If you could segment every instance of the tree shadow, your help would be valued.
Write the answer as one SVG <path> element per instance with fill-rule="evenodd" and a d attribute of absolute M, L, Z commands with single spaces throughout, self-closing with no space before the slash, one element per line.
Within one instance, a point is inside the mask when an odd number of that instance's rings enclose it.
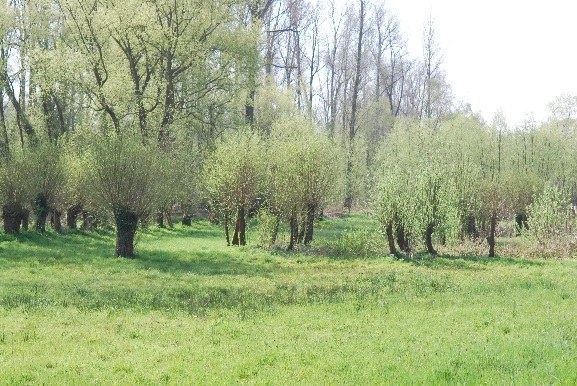
<path fill-rule="evenodd" d="M 114 234 L 94 232 L 86 233 L 78 231 L 62 234 L 51 232 L 39 233 L 32 230 L 15 235 L 0 235 L 0 262 L 5 266 L 14 266 L 31 263 L 39 263 L 47 265 L 59 264 L 85 266 L 110 266 L 110 259 L 123 259 L 114 257 Z M 189 273 L 197 275 L 215 276 L 220 275 L 254 276 L 269 277 L 280 269 L 258 259 L 252 263 L 243 258 L 238 257 L 236 251 L 211 250 L 169 251 L 136 247 L 136 258 L 123 260 L 135 268 L 145 270 L 154 270 L 177 275 Z M 204 232 L 185 230 L 161 230 L 156 233 L 169 233 L 174 237 L 187 237 L 196 238 Z M 211 238 L 215 237 L 207 234 L 210 230 L 205 233 L 205 237 Z"/>
<path fill-rule="evenodd" d="M 88 261 L 93 262 L 95 258 L 103 256 L 103 251 L 110 250 L 110 256 L 114 249 L 112 236 L 110 232 L 96 232 L 68 231 L 64 234 L 60 234 L 50 231 L 41 233 L 34 231 L 27 231 L 14 235 L 6 235 L 4 234 L 0 236 L 0 258 L 6 261 L 11 260 L 15 262 L 19 261 L 34 260 L 50 261 L 59 260 L 64 262 L 85 263 Z"/>
<path fill-rule="evenodd" d="M 222 231 L 218 228 L 206 222 L 199 222 L 197 223 L 193 223 L 193 226 L 187 227 L 177 225 L 173 227 L 159 227 L 153 226 L 138 230 L 138 233 L 158 238 L 169 236 L 174 236 L 186 238 L 187 237 L 192 237 L 202 239 L 215 239 L 222 238 L 224 241 L 224 231 Z"/>
<path fill-rule="evenodd" d="M 241 261 L 230 253 L 222 251 L 193 251 L 184 258 L 182 253 L 153 250 L 147 250 L 137 254 L 136 258 L 132 260 L 138 268 L 146 270 L 156 270 L 162 272 L 174 274 L 190 273 L 198 275 L 209 276 L 227 275 L 257 277 L 255 276 L 268 277 L 279 270 L 266 265 L 261 262 L 249 263 L 251 262 Z"/>
<path fill-rule="evenodd" d="M 542 266 L 546 263 L 540 261 L 520 258 L 516 258 L 500 256 L 491 257 L 472 254 L 458 255 L 448 254 L 444 254 L 433 257 L 427 253 L 417 253 L 412 258 L 404 255 L 398 259 L 416 266 L 422 266 L 433 269 L 444 269 L 467 270 L 476 271 L 483 270 L 492 265 L 501 265 L 523 267 L 535 267 Z"/>

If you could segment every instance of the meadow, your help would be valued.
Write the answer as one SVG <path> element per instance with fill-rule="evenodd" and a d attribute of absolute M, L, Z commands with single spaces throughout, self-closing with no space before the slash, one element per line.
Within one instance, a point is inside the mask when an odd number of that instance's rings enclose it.
<path fill-rule="evenodd" d="M 308 384 L 577 384 L 577 262 L 573 260 L 443 255 L 433 259 L 425 255 L 398 260 L 387 255 L 383 237 L 372 231 L 378 226 L 368 217 L 357 215 L 320 221 L 312 247 L 288 253 L 281 249 L 268 251 L 254 247 L 226 247 L 221 229 L 199 219 L 192 227 L 150 228 L 138 234 L 135 259 L 115 258 L 113 232 L 69 232 L 65 234 L 25 232 L 17 236 L 0 235 L 0 384 Z M 249 232 L 249 244 L 254 244 L 255 232 Z"/>

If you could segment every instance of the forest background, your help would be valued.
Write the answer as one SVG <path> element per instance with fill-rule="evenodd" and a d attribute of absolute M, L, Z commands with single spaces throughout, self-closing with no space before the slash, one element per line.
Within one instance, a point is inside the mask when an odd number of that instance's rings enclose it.
<path fill-rule="evenodd" d="M 133 1 L 13 0 L 0 5 L 0 154 L 2 161 L 0 184 L 4 230 L 8 235 L 27 227 L 31 214 L 37 230 L 44 231 L 48 220 L 60 233 L 64 215 L 68 228 L 76 228 L 82 215 L 84 228 L 114 224 L 117 256 L 134 256 L 134 237 L 139 224 L 148 224 L 151 217 L 161 226 L 172 221 L 171 212 L 177 208 L 185 224 L 199 208 L 209 210 L 212 221 L 222 224 L 227 244 L 246 244 L 246 220 L 257 212 L 270 245 L 275 245 L 279 228 L 283 223 L 291 229 L 287 248 L 312 242 L 315 221 L 327 211 L 368 210 L 380 220 L 390 253 L 409 254 L 420 244 L 432 255 L 438 254 L 434 244 L 460 245 L 466 240 L 487 240 L 492 257 L 500 220 L 515 221 L 514 232 L 529 234 L 542 247 L 563 245 L 561 255 L 573 254 L 574 207 L 577 202 L 575 118 L 577 98 L 563 94 L 549 104 L 550 116 L 544 123 L 528 119 L 510 128 L 501 112 L 488 123 L 466 103 L 455 103 L 443 66 L 443 56 L 432 17 L 423 27 L 422 52 L 410 52 L 397 17 L 381 2 L 360 1 L 343 4 L 303 1 Z"/>

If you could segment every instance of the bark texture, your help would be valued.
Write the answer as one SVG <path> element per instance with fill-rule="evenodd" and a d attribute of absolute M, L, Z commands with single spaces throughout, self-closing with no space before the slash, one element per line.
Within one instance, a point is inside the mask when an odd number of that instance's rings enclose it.
<path fill-rule="evenodd" d="M 397 251 L 395 245 L 395 241 L 393 232 L 393 228 L 392 224 L 388 224 L 390 225 L 387 225 L 385 230 L 386 232 L 389 250 L 390 255 L 397 255 Z"/>
<path fill-rule="evenodd" d="M 36 221 L 35 228 L 37 231 L 44 232 L 46 228 L 46 222 L 48 217 L 49 211 L 47 199 L 43 194 L 37 196 L 34 202 L 34 213 L 36 216 Z"/>
<path fill-rule="evenodd" d="M 489 236 L 487 237 L 487 241 L 489 245 L 489 257 L 495 257 L 495 238 L 496 230 L 497 218 L 496 214 L 492 214 L 490 221 Z"/>
<path fill-rule="evenodd" d="M 82 207 L 80 205 L 76 204 L 69 207 L 66 212 L 66 224 L 69 229 L 77 229 L 77 220 L 82 211 Z"/>
<path fill-rule="evenodd" d="M 410 247 L 407 239 L 405 233 L 404 229 L 402 226 L 398 226 L 396 230 L 396 237 L 399 248 L 402 252 L 406 252 L 406 253 L 410 252 Z"/>
<path fill-rule="evenodd" d="M 425 240 L 426 246 L 428 253 L 435 257 L 437 256 L 437 252 L 434 248 L 432 242 L 432 237 L 434 230 L 434 225 L 431 223 L 429 223 L 426 229 L 425 234 Z"/>
<path fill-rule="evenodd" d="M 233 236 L 232 245 L 238 245 L 242 246 L 246 245 L 246 221 L 245 210 L 244 206 L 240 206 L 238 210 L 237 219 Z"/>
<path fill-rule="evenodd" d="M 136 231 L 138 222 L 138 218 L 135 213 L 124 207 L 114 209 L 114 214 L 116 226 L 116 256 L 121 257 L 130 258 L 134 257 L 134 238 Z"/>
<path fill-rule="evenodd" d="M 298 240 L 298 235 L 299 231 L 298 222 L 296 215 L 293 215 L 290 220 L 290 239 L 289 244 L 287 248 L 289 251 L 294 249 L 294 247 Z"/>
<path fill-rule="evenodd" d="M 309 205 L 307 209 L 306 218 L 306 224 L 305 222 L 306 229 L 304 239 L 304 243 L 305 245 L 309 245 L 313 240 L 313 232 L 316 209 L 317 208 L 313 205 Z"/>
<path fill-rule="evenodd" d="M 51 213 L 51 225 L 54 230 L 59 233 L 63 233 L 62 218 L 62 212 L 58 210 L 53 210 Z"/>
<path fill-rule="evenodd" d="M 19 233 L 22 220 L 22 216 L 23 212 L 22 207 L 18 204 L 5 204 L 2 209 L 3 209 L 2 218 L 3 216 L 3 226 L 5 234 L 15 234 Z"/>

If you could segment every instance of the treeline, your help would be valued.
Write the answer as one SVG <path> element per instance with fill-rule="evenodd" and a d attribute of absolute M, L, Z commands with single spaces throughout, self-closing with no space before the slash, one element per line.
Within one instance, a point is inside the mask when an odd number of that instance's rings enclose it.
<path fill-rule="evenodd" d="M 384 139 L 378 175 L 377 200 L 374 210 L 385 230 L 390 253 L 395 254 L 401 251 L 410 253 L 413 243 L 423 245 L 430 254 L 436 255 L 435 243 L 460 243 L 466 240 L 487 240 L 489 256 L 494 256 L 497 226 L 500 220 L 514 221 L 517 234 L 527 233 L 536 238 L 540 245 L 560 243 L 564 237 L 571 236 L 575 226 L 575 206 L 577 202 L 577 126 L 575 120 L 551 118 L 547 123 L 538 126 L 529 122 L 514 130 L 508 130 L 502 116 L 497 115 L 492 125 L 486 125 L 479 117 L 455 114 L 434 125 L 412 120 L 398 121 L 390 134 Z"/>
<path fill-rule="evenodd" d="M 171 208 L 181 208 L 185 225 L 196 208 L 209 208 L 213 220 L 222 224 L 228 244 L 246 244 L 246 218 L 257 213 L 267 245 L 276 244 L 279 227 L 284 223 L 290 228 L 289 250 L 299 243 L 311 244 L 315 220 L 327 207 L 370 208 L 381 219 L 391 252 L 409 251 L 421 240 L 434 255 L 434 243 L 487 236 L 493 246 L 497 219 L 515 215 L 542 239 L 558 234 L 561 215 L 568 202 L 576 197 L 571 177 L 575 102 L 571 97 L 554 102 L 551 121 L 541 126 L 529 123 L 518 130 L 508 130 L 499 119 L 489 126 L 467 108 L 454 105 L 442 68 L 442 52 L 437 43 L 432 19 L 423 29 L 423 52 L 415 57 L 408 51 L 399 21 L 380 2 L 352 1 L 339 8 L 335 2 L 295 0 L 177 0 L 117 1 L 101 0 L 12 0 L 0 3 L 0 195 L 5 233 L 17 233 L 33 219 L 36 230 L 43 231 L 49 219 L 56 231 L 76 227 L 81 217 L 85 228 L 112 222 L 117 232 L 116 255 L 132 256 L 138 224 L 171 222 Z M 549 217 L 552 199 L 557 204 L 555 216 Z"/>

